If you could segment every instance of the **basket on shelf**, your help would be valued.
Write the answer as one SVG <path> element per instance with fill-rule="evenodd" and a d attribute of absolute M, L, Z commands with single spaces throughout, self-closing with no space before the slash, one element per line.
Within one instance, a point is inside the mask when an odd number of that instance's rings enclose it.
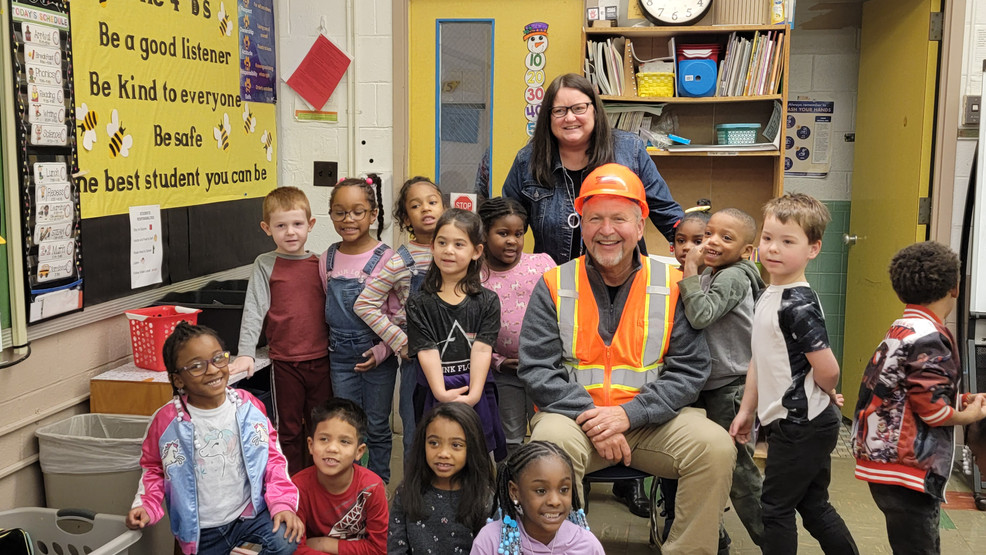
<path fill-rule="evenodd" d="M 636 74 L 637 80 L 637 87 L 638 95 L 642 97 L 670 97 L 674 96 L 674 74 L 669 72 L 641 72 Z"/>
<path fill-rule="evenodd" d="M 718 124 L 715 126 L 717 141 L 717 145 L 740 145 L 753 144 L 757 142 L 757 137 L 761 124 L 755 123 L 736 123 L 734 124 Z"/>
<path fill-rule="evenodd" d="M 134 363 L 137 367 L 162 372 L 166 370 L 162 355 L 162 350 L 165 341 L 180 321 L 186 321 L 194 326 L 197 322 L 197 318 L 201 310 L 177 306 L 168 305 L 129 310 L 126 313 L 129 323 L 134 359 Z"/>

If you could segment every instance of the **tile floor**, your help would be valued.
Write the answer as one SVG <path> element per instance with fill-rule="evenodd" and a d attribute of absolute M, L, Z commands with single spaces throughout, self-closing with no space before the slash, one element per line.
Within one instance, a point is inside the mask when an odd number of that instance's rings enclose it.
<path fill-rule="evenodd" d="M 846 521 L 862 554 L 890 554 L 883 517 L 873 502 L 866 484 L 853 476 L 854 464 L 851 454 L 848 428 L 845 428 L 841 441 L 833 455 L 833 479 L 830 491 L 833 504 Z M 600 539 L 608 554 L 655 554 L 658 550 L 649 546 L 649 525 L 647 520 L 631 515 L 624 506 L 612 498 L 608 484 L 595 484 L 590 494 L 591 510 L 588 516 L 591 529 Z M 969 555 L 982 552 L 986 542 L 986 513 L 976 510 L 969 487 L 970 479 L 956 472 L 949 483 L 948 503 L 942 508 L 941 552 L 946 555 Z M 760 550 L 754 545 L 733 510 L 725 513 L 726 528 L 732 539 L 731 553 L 735 555 L 759 554 Z M 393 450 L 391 491 L 401 480 L 402 457 L 400 435 L 396 435 Z M 800 535 L 799 553 L 811 555 L 823 553 L 816 542 L 802 527 Z"/>

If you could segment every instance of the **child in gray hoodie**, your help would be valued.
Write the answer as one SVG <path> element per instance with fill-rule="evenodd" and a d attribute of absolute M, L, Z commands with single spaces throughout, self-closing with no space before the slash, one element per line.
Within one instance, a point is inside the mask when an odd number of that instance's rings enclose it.
<path fill-rule="evenodd" d="M 757 228 L 755 220 L 743 211 L 729 207 L 713 214 L 706 226 L 703 243 L 687 253 L 683 267 L 683 278 L 679 285 L 686 316 L 695 329 L 704 329 L 711 356 L 711 374 L 695 405 L 706 410 L 708 417 L 728 431 L 742 400 L 746 375 L 751 357 L 751 338 L 754 303 L 764 285 L 757 267 L 748 259 L 753 251 Z M 739 517 L 755 543 L 760 546 L 763 532 L 761 497 L 762 477 L 753 460 L 753 444 L 737 445 L 737 457 L 730 497 Z M 698 273 L 703 263 L 706 269 Z"/>

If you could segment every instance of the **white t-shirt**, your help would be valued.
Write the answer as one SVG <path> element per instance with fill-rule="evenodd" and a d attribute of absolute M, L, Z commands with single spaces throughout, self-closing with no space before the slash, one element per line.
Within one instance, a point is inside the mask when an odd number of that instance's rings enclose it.
<path fill-rule="evenodd" d="M 757 374 L 758 396 L 758 414 L 761 424 L 765 425 L 782 418 L 798 423 L 808 422 L 825 410 L 830 403 L 830 398 L 814 381 L 812 368 L 804 354 L 829 348 L 823 313 L 817 296 L 806 281 L 780 286 L 772 285 L 763 291 L 755 306 L 752 336 L 752 358 Z"/>
<path fill-rule="evenodd" d="M 250 488 L 246 473 L 235 414 L 236 407 L 228 397 L 221 406 L 215 409 L 200 409 L 189 405 L 188 410 L 194 427 L 195 439 L 195 465 L 199 522 L 201 528 L 210 528 L 229 523 L 241 515 L 250 501 Z"/>

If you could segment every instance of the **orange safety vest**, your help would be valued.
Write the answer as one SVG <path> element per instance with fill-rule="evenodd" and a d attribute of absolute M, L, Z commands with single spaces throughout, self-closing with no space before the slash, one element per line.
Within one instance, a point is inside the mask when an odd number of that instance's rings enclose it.
<path fill-rule="evenodd" d="M 546 272 L 544 278 L 555 306 L 563 350 L 563 361 L 571 380 L 584 386 L 597 406 L 615 406 L 627 402 L 636 396 L 644 385 L 657 379 L 664 366 L 663 359 L 668 347 L 678 295 L 678 283 L 682 273 L 672 266 L 646 256 L 640 256 L 642 266 L 636 273 L 616 331 L 610 345 L 606 345 L 598 331 L 599 322 L 598 309 L 585 268 L 585 256 Z"/>

